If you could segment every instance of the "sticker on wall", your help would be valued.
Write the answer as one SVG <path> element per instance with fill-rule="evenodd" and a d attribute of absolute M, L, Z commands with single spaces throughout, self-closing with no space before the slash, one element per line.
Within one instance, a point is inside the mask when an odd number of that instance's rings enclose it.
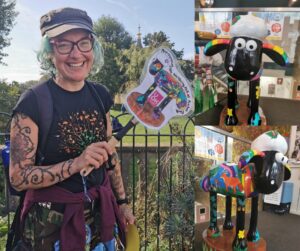
<path fill-rule="evenodd" d="M 225 159 L 225 136 L 207 129 L 199 126 L 195 126 L 195 156 L 198 157 L 211 159 L 219 161 L 224 161 Z"/>

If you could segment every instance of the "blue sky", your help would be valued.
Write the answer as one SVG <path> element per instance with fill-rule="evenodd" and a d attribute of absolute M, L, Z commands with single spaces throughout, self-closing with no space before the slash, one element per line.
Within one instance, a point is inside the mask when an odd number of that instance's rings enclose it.
<path fill-rule="evenodd" d="M 86 10 L 94 21 L 104 15 L 109 15 L 115 18 L 124 25 L 125 29 L 135 38 L 138 30 L 138 25 L 140 25 L 142 35 L 162 30 L 168 35 L 171 41 L 175 43 L 175 49 L 179 50 L 184 48 L 184 58 L 193 59 L 194 49 L 194 37 L 193 33 L 194 25 L 194 0 L 17 0 L 16 8 L 19 14 L 16 20 L 16 24 L 10 34 L 12 39 L 11 46 L 3 50 L 10 55 L 4 58 L 5 63 L 9 66 L 4 66 L 0 65 L 0 79 L 5 79 L 9 81 L 15 80 L 19 82 L 24 82 L 30 80 L 35 80 L 39 79 L 40 69 L 37 61 L 35 52 L 39 47 L 41 37 L 39 29 L 39 20 L 42 15 L 53 9 L 64 7 L 74 7 Z"/>

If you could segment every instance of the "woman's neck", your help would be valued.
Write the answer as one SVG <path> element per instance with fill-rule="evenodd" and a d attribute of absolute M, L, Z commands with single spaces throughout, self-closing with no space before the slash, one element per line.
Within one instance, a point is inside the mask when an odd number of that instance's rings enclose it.
<path fill-rule="evenodd" d="M 57 76 L 53 78 L 54 82 L 63 89 L 71 92 L 76 91 L 78 91 L 82 89 L 84 85 L 84 80 L 80 81 L 68 81 L 59 77 L 60 76 Z"/>

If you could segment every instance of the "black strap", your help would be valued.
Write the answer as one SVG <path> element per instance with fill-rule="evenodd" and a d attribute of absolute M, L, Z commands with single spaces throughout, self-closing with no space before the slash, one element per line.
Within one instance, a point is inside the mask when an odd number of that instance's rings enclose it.
<path fill-rule="evenodd" d="M 94 83 L 87 81 L 86 82 L 86 83 L 90 90 L 92 94 L 96 99 L 99 105 L 100 110 L 103 115 L 104 124 L 106 129 L 107 129 L 107 123 L 106 112 L 102 101 L 100 97 L 101 96 L 99 96 Z"/>
<path fill-rule="evenodd" d="M 21 195 L 20 197 L 19 204 L 16 210 L 13 221 L 10 227 L 9 231 L 7 235 L 6 247 L 6 251 L 12 251 L 14 247 L 16 247 L 20 241 L 22 232 L 21 231 L 21 222 L 20 224 L 21 218 L 21 212 L 23 205 L 23 204 L 25 197 L 25 190 Z"/>
<path fill-rule="evenodd" d="M 39 131 L 39 140 L 38 144 L 37 153 L 36 163 L 40 165 L 41 165 L 44 159 L 45 150 L 46 150 L 47 141 L 49 133 L 53 118 L 53 101 L 50 90 L 48 86 L 49 81 L 45 82 L 37 85 L 32 88 L 31 89 L 35 95 L 36 97 L 38 108 L 38 113 L 39 119 L 38 123 Z"/>

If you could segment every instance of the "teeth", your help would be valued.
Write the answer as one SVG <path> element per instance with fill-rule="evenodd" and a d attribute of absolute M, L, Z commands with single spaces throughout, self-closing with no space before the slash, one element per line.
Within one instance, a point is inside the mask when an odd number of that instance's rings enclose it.
<path fill-rule="evenodd" d="M 82 63 L 72 64 L 68 64 L 72 67 L 79 67 L 83 65 L 83 61 Z"/>

